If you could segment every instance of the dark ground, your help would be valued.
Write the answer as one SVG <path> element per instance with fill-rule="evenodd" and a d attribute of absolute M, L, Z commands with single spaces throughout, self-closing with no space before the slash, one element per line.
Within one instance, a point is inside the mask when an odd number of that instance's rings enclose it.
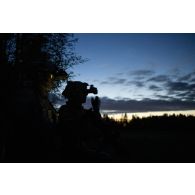
<path fill-rule="evenodd" d="M 186 134 L 180 132 L 176 133 L 160 132 L 155 133 L 153 132 L 139 133 L 135 133 L 123 132 L 121 134 L 121 138 L 120 142 L 122 146 L 123 150 L 121 153 L 121 161 L 126 162 L 161 162 L 161 163 L 165 162 L 169 163 L 174 162 L 174 163 L 181 162 L 179 163 L 186 162 L 195 162 L 195 156 L 194 152 L 195 148 L 195 133 L 184 133 Z"/>
<path fill-rule="evenodd" d="M 51 130 L 49 136 L 47 131 L 41 135 L 37 132 L 33 134 L 25 133 L 1 137 L 0 144 L 1 153 L 0 162 L 9 162 L 13 163 L 17 162 L 22 163 L 30 162 L 41 163 L 85 163 L 89 162 L 108 163 L 195 163 L 195 129 L 195 117 L 187 117 L 183 116 L 177 117 L 167 117 L 142 119 L 135 119 L 131 122 L 123 121 L 119 123 L 105 118 L 104 134 L 94 140 L 98 140 L 96 144 L 92 143 L 85 146 L 85 142 L 80 147 L 76 146 L 76 141 L 73 139 L 72 134 L 56 134 L 56 132 Z M 82 128 L 78 130 L 82 132 Z"/>

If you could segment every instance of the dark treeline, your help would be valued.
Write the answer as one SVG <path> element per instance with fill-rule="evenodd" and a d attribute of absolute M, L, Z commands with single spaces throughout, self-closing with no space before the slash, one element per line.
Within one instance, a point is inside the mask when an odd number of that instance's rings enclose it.
<path fill-rule="evenodd" d="M 115 123 L 122 126 L 120 127 L 125 130 L 138 132 L 139 131 L 147 131 L 157 132 L 161 131 L 168 132 L 180 132 L 178 131 L 186 132 L 190 131 L 194 132 L 195 131 L 194 126 L 195 128 L 195 117 L 191 115 L 185 116 L 187 115 L 178 114 L 180 115 L 173 114 L 171 115 L 165 114 L 162 116 L 153 116 L 145 117 L 141 118 L 134 115 L 131 120 L 129 120 L 127 118 L 125 114 L 119 121 L 114 121 L 113 119 L 109 119 L 106 115 L 104 116 L 105 120 L 110 120 L 114 123 Z"/>
<path fill-rule="evenodd" d="M 132 120 L 128 121 L 126 115 L 119 121 L 115 121 L 114 119 L 111 119 L 104 115 L 104 120 L 114 129 L 120 129 L 120 152 L 119 157 L 121 162 L 195 162 L 194 149 L 195 151 L 195 117 L 190 115 L 191 116 L 179 115 L 168 115 L 166 114 L 162 116 L 153 116 L 141 118 L 134 116 Z"/>

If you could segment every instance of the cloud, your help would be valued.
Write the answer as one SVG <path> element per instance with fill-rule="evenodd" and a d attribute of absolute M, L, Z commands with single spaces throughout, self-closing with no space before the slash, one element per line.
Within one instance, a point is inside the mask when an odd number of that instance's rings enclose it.
<path fill-rule="evenodd" d="M 184 99 L 190 101 L 194 101 L 195 99 L 195 92 L 193 91 L 189 91 L 191 90 L 184 92 L 176 94 L 177 97 L 181 99 Z"/>
<path fill-rule="evenodd" d="M 113 84 L 124 84 L 126 81 L 126 79 L 115 79 L 115 81 L 113 81 Z"/>
<path fill-rule="evenodd" d="M 107 77 L 109 78 L 105 81 L 103 81 L 99 84 L 105 85 L 106 84 L 114 85 L 112 84 L 124 84 L 127 80 L 123 78 L 111 77 Z"/>
<path fill-rule="evenodd" d="M 167 82 L 166 85 L 167 89 L 171 92 L 178 91 L 185 91 L 188 87 L 189 84 L 186 82 L 175 82 L 169 81 L 171 82 Z"/>
<path fill-rule="evenodd" d="M 133 84 L 137 87 L 144 87 L 144 83 L 140 81 L 130 81 L 126 84 L 128 85 L 129 84 Z"/>
<path fill-rule="evenodd" d="M 140 76 L 150 76 L 154 74 L 155 72 L 151 70 L 137 70 L 135 71 L 131 71 L 128 73 L 129 75 Z"/>
<path fill-rule="evenodd" d="M 147 80 L 147 81 L 160 82 L 168 82 L 170 79 L 168 75 L 157 75 L 159 76 L 152 77 Z"/>
<path fill-rule="evenodd" d="M 181 82 L 167 82 L 165 86 L 167 91 L 167 95 L 171 95 L 176 97 L 175 98 L 181 99 L 184 100 L 195 101 L 195 83 Z"/>
<path fill-rule="evenodd" d="M 155 94 L 155 97 L 159 98 L 161 100 L 170 100 L 171 101 L 176 99 L 172 97 L 167 95 L 163 95 Z"/>
<path fill-rule="evenodd" d="M 185 81 L 188 80 L 186 81 L 190 80 L 191 76 L 191 74 L 188 74 L 184 76 L 178 78 L 178 81 Z"/>
<path fill-rule="evenodd" d="M 195 81 L 194 79 L 195 75 L 195 71 L 192 72 L 187 74 L 179 74 L 181 76 L 173 76 L 171 72 L 167 75 L 163 74 L 156 75 L 154 71 L 150 70 L 142 69 L 144 70 L 139 70 L 128 72 L 130 73 L 128 74 L 133 76 L 130 78 L 122 78 L 118 76 L 115 76 L 109 77 L 105 80 L 100 83 L 102 85 L 119 85 L 122 87 L 129 87 L 129 88 L 133 87 L 140 88 L 146 91 L 147 91 L 149 90 L 149 94 L 151 94 L 149 98 L 153 97 L 158 98 L 164 100 L 172 100 L 176 99 L 181 100 L 187 100 L 191 101 L 195 100 Z"/>
<path fill-rule="evenodd" d="M 194 79 L 195 79 L 195 71 L 191 73 L 189 73 L 187 74 L 178 78 L 178 81 L 190 81 Z"/>
<path fill-rule="evenodd" d="M 133 78 L 136 80 L 145 80 L 147 78 L 144 76 L 137 76 Z"/>
<path fill-rule="evenodd" d="M 109 99 L 108 97 L 104 97 L 102 98 L 101 99 L 102 104 L 101 109 L 104 110 L 109 110 L 113 111 L 114 110 L 117 112 L 140 112 L 159 111 L 164 111 L 183 110 L 191 110 L 195 109 L 195 102 L 188 101 L 170 100 L 155 100 L 147 98 L 140 101 L 134 100 L 128 99 L 130 100 L 122 100 L 124 99 L 119 100 Z"/>
<path fill-rule="evenodd" d="M 170 92 L 173 91 L 173 92 L 176 91 L 184 91 L 191 90 L 195 90 L 195 86 L 194 82 L 193 84 L 190 84 L 186 82 L 175 82 L 169 81 L 171 82 L 167 82 L 166 86 Z"/>
<path fill-rule="evenodd" d="M 150 85 L 149 88 L 150 90 L 157 91 L 161 91 L 163 90 L 159 87 L 155 85 Z"/>
<path fill-rule="evenodd" d="M 102 85 L 105 85 L 110 83 L 107 81 L 103 81 L 99 83 Z"/>
<path fill-rule="evenodd" d="M 194 110 L 195 108 L 194 94 L 191 92 L 182 92 L 184 93 L 177 94 L 178 99 L 170 96 L 162 95 L 158 95 L 158 94 L 155 96 L 161 99 L 157 100 L 156 100 L 148 98 L 143 99 L 139 101 L 126 98 L 117 99 L 113 99 L 106 97 L 102 97 L 101 100 L 101 109 L 102 111 L 106 110 L 111 113 L 113 110 L 117 113 L 132 112 L 130 113 L 137 112 L 142 112 L 159 111 L 163 111 L 184 110 Z M 58 108 L 62 105 L 65 104 L 65 100 L 62 95 L 52 93 L 51 95 L 50 93 L 50 100 L 55 107 Z M 91 107 L 90 98 L 88 96 L 87 101 L 84 105 L 85 108 L 89 108 Z M 186 97 L 185 101 L 179 100 L 184 97 Z"/>

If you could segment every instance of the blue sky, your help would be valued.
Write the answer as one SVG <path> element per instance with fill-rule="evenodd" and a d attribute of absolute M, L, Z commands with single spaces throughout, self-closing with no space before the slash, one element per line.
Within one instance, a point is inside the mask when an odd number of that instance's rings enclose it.
<path fill-rule="evenodd" d="M 173 80 L 177 77 L 186 75 L 195 71 L 195 34 L 113 34 L 97 34 L 74 34 L 80 40 L 76 46 L 76 51 L 84 57 L 88 58 L 90 60 L 86 63 L 74 67 L 73 71 L 75 75 L 74 80 L 80 80 L 93 84 L 98 87 L 100 96 L 105 96 L 116 99 L 119 98 L 141 99 L 145 98 L 160 99 L 153 95 L 155 94 L 166 95 L 167 91 L 165 90 L 154 91 L 151 86 L 156 84 L 153 82 L 146 82 L 146 78 L 142 80 L 141 77 L 147 77 L 148 79 L 156 76 L 163 75 L 170 76 Z M 141 84 L 135 82 L 143 82 L 145 85 L 141 87 Z M 150 70 L 152 74 L 148 74 Z"/>
<path fill-rule="evenodd" d="M 76 52 L 89 60 L 83 64 L 73 67 L 73 71 L 75 76 L 72 80 L 77 80 L 93 84 L 98 88 L 98 95 L 102 98 L 102 102 L 103 109 L 127 111 L 134 107 L 134 111 L 150 111 L 173 110 L 195 110 L 195 34 L 133 34 L 129 33 L 117 34 L 104 34 L 102 33 L 80 34 L 75 33 L 75 37 L 79 39 L 76 45 Z"/>

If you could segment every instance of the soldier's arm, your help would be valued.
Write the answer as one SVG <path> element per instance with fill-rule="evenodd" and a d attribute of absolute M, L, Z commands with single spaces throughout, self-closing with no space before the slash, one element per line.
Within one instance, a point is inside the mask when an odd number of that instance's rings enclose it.
<path fill-rule="evenodd" d="M 91 98 L 91 102 L 92 106 L 94 112 L 99 113 L 100 109 L 100 106 L 101 102 L 99 97 L 97 95 L 95 98 Z"/>

